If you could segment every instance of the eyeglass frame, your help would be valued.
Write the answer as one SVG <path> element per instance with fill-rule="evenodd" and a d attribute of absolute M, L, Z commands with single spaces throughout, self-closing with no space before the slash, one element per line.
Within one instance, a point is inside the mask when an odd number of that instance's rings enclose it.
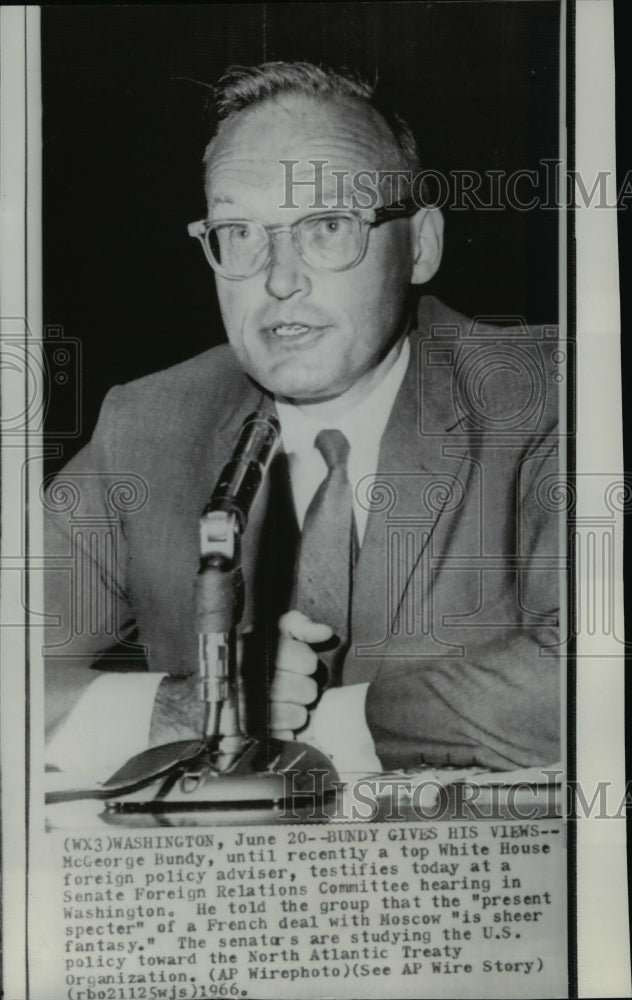
<path fill-rule="evenodd" d="M 350 269 L 358 265 L 365 256 L 368 244 L 369 230 L 386 222 L 401 218 L 409 218 L 418 210 L 418 206 L 412 197 L 401 201 L 369 210 L 374 218 L 366 218 L 366 210 L 350 209 L 334 209 L 308 214 L 297 219 L 292 223 L 267 225 L 258 219 L 232 218 L 210 220 L 204 219 L 189 223 L 187 229 L 189 236 L 199 239 L 206 258 L 213 271 L 228 280 L 245 280 L 258 274 L 268 265 L 271 256 L 272 244 L 271 233 L 289 232 L 296 250 L 303 261 L 315 270 L 337 273 Z M 297 227 L 305 221 L 316 218 L 351 216 L 360 223 L 363 237 L 358 255 L 353 261 L 339 268 L 319 267 L 306 260 L 303 254 L 297 234 Z M 250 275 L 233 275 L 226 272 L 215 261 L 208 245 L 208 231 L 216 224 L 238 224 L 241 223 L 256 223 L 265 230 L 268 240 L 268 251 L 262 262 Z"/>

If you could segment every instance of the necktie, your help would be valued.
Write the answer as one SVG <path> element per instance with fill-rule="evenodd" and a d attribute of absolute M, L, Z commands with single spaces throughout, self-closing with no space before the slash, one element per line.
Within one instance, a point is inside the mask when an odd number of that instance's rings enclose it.
<path fill-rule="evenodd" d="M 331 644 L 333 652 L 328 656 L 321 656 L 330 668 L 329 684 L 338 682 L 337 674 L 349 644 L 353 565 L 355 561 L 356 547 L 351 486 L 347 474 L 347 462 L 350 448 L 348 440 L 340 430 L 328 429 L 320 432 L 314 442 L 328 468 L 326 479 L 321 483 L 306 512 L 300 543 L 296 582 L 296 607 L 315 621 L 329 624 L 340 642 Z"/>

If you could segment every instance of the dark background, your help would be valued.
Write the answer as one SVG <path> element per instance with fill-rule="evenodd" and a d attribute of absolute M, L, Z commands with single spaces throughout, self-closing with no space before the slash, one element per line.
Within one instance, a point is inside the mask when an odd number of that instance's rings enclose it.
<path fill-rule="evenodd" d="M 44 320 L 81 344 L 80 374 L 56 386 L 48 413 L 49 441 L 64 445 L 48 462 L 56 470 L 90 435 L 104 394 L 111 385 L 171 365 L 223 340 L 212 276 L 198 243 L 187 236 L 186 222 L 205 216 L 200 158 L 209 136 L 208 89 L 195 81 L 212 82 L 229 64 L 300 58 L 355 67 L 372 80 L 376 73 L 418 135 L 424 166 L 441 171 L 536 169 L 541 158 L 558 156 L 558 3 L 470 2 L 459 3 L 305 3 L 132 6 L 55 6 L 42 8 L 44 136 Z M 444 262 L 438 276 L 425 288 L 468 315 L 524 316 L 530 323 L 557 319 L 557 217 L 555 211 L 470 211 L 448 211 Z M 62 437 L 74 429 L 78 376 L 82 393 L 79 435 Z"/>

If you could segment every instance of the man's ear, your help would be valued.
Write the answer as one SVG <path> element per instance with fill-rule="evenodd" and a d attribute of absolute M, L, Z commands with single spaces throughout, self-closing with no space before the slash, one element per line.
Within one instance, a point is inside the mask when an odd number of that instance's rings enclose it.
<path fill-rule="evenodd" d="M 444 221 L 441 211 L 437 207 L 420 208 L 411 219 L 411 234 L 413 253 L 413 266 L 410 281 L 414 284 L 422 284 L 430 280 L 438 269 L 442 257 Z"/>

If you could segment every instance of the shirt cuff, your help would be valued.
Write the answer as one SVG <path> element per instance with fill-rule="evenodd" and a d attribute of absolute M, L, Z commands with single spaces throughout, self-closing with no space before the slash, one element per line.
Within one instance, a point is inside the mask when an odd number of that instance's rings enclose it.
<path fill-rule="evenodd" d="M 312 715 L 307 733 L 299 737 L 323 750 L 331 760 L 342 780 L 352 781 L 368 774 L 382 773 L 382 769 L 366 719 L 365 704 L 369 683 L 361 683 L 326 690 Z"/>
<path fill-rule="evenodd" d="M 49 742 L 46 753 L 46 763 L 72 777 L 76 783 L 93 785 L 104 782 L 134 755 L 148 749 L 151 719 L 158 686 L 166 674 L 152 672 L 148 673 L 105 673 L 90 684 L 81 696 L 65 721 Z"/>

